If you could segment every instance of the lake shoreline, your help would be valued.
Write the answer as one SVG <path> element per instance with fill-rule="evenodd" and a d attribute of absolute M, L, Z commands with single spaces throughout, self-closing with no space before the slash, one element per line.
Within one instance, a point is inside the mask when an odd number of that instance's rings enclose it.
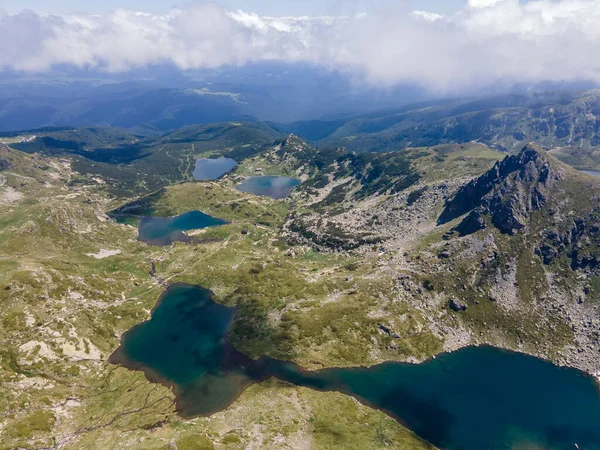
<path fill-rule="evenodd" d="M 524 389 L 532 399 L 543 399 L 534 374 L 547 377 L 549 386 L 554 386 L 561 380 L 565 380 L 565 393 L 552 388 L 553 396 L 544 400 L 553 405 L 569 393 L 567 403 L 574 401 L 593 386 L 598 394 L 598 378 L 578 369 L 556 364 L 549 360 L 520 351 L 483 344 L 473 344 L 454 351 L 440 353 L 419 363 L 411 362 L 388 361 L 370 366 L 325 368 L 316 370 L 306 369 L 294 362 L 277 360 L 264 355 L 256 359 L 250 358 L 235 349 L 228 339 L 229 331 L 234 318 L 235 309 L 218 303 L 210 290 L 187 283 L 173 283 L 162 293 L 153 309 L 150 319 L 131 328 L 121 336 L 121 344 L 109 358 L 109 363 L 143 372 L 148 381 L 166 386 L 173 392 L 176 411 L 182 418 L 207 417 L 229 408 L 252 385 L 272 379 L 321 392 L 336 392 L 353 397 L 362 404 L 386 414 L 427 442 L 439 446 L 445 442 L 472 442 L 486 437 L 468 438 L 435 434 L 444 430 L 433 418 L 450 414 L 454 417 L 464 407 L 470 416 L 475 412 L 474 405 L 481 401 L 477 389 L 481 389 L 483 397 L 496 390 L 493 379 L 502 376 L 489 370 L 499 363 L 502 371 L 513 364 L 515 372 L 508 380 L 531 367 L 533 380 L 519 379 L 517 386 L 509 381 L 506 387 Z M 163 351 L 170 348 L 181 357 L 196 348 L 184 338 L 206 334 L 209 352 L 191 353 L 191 358 L 199 358 L 201 372 L 184 383 L 175 381 L 149 365 L 133 358 L 125 350 L 128 339 L 153 321 L 155 326 L 171 313 L 181 314 L 189 310 L 185 317 L 190 323 L 181 322 L 182 332 L 174 331 L 175 335 L 155 336 L 162 344 Z M 474 363 L 483 365 L 476 370 L 485 375 L 476 384 L 478 388 L 472 393 L 460 390 L 468 406 L 455 405 L 451 413 L 422 396 L 425 389 L 440 390 L 448 383 L 462 385 L 470 382 L 464 371 Z M 212 317 L 206 318 L 205 309 L 222 318 L 212 330 L 192 329 L 195 334 L 185 334 L 185 328 L 197 323 L 195 317 L 211 323 Z M 414 375 L 420 384 L 420 395 L 403 390 Z M 157 316 L 170 294 L 177 296 L 171 310 L 161 311 L 163 319 Z M 503 423 L 495 424 L 491 418 L 485 426 L 496 433 L 506 432 Z M 589 424 L 572 425 L 572 430 L 582 437 Z M 389 375 L 398 373 L 399 378 L 391 385 L 381 384 Z M 449 372 L 443 376 L 443 385 L 429 384 L 441 376 L 440 370 Z M 536 425 L 521 417 L 529 432 L 534 432 Z M 505 411 L 510 397 L 501 399 L 501 411 Z M 362 379 L 375 381 L 371 387 L 360 384 Z M 217 361 L 212 363 L 204 358 L 213 356 L 213 343 Z M 186 342 L 183 354 L 178 343 L 181 338 Z M 386 406 L 385 395 L 392 395 L 393 402 Z M 458 360 L 463 360 L 467 366 L 455 366 Z M 150 348 L 150 353 L 155 356 L 160 349 Z M 595 443 L 597 439 L 595 433 L 587 441 Z M 463 417 L 456 430 L 465 426 Z M 596 408 L 595 394 L 591 400 Z M 422 382 L 418 374 L 425 374 Z M 517 396 L 514 401 L 525 401 Z M 454 395 L 450 390 L 445 396 Z M 576 397 L 570 398 L 570 390 Z M 143 345 L 143 340 L 134 345 Z"/>

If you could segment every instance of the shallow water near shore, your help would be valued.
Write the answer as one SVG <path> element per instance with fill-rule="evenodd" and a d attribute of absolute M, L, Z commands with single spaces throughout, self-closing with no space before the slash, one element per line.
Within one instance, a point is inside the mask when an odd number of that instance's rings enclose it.
<path fill-rule="evenodd" d="M 174 217 L 144 217 L 139 220 L 138 229 L 138 239 L 151 245 L 162 246 L 167 246 L 177 241 L 186 242 L 190 240 L 183 232 L 191 230 L 223 225 L 228 223 L 224 220 L 212 217 L 199 211 L 193 211 Z"/>
<path fill-rule="evenodd" d="M 443 354 L 422 364 L 387 363 L 368 368 L 328 369 L 310 372 L 294 364 L 263 357 L 255 361 L 237 352 L 227 340 L 234 310 L 214 302 L 210 291 L 194 286 L 178 284 L 170 287 L 160 298 L 150 320 L 134 327 L 123 336 L 121 347 L 111 356 L 110 362 L 136 370 L 143 370 L 149 380 L 172 386 L 177 397 L 178 410 L 183 417 L 205 416 L 226 409 L 248 386 L 272 377 L 300 386 L 322 391 L 338 391 L 356 398 L 366 405 L 382 410 L 437 447 L 448 449 L 576 449 L 600 449 L 600 392 L 596 380 L 574 369 L 560 368 L 548 362 L 529 356 L 488 347 L 467 348 L 453 353 Z"/>

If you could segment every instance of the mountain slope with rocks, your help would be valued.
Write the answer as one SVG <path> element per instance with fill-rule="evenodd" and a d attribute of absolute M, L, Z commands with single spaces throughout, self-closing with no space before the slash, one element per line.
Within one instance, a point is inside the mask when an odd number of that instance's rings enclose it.
<path fill-rule="evenodd" d="M 420 175 L 419 181 L 398 192 L 387 190 L 362 198 L 345 197 L 333 206 L 323 207 L 322 202 L 306 201 L 307 193 L 301 189 L 294 197 L 306 211 L 291 214 L 285 227 L 288 241 L 312 246 L 326 252 L 355 252 L 376 257 L 381 268 L 398 275 L 400 296 L 416 310 L 426 310 L 429 326 L 447 336 L 444 348 L 451 349 L 470 344 L 490 344 L 520 350 L 594 373 L 600 373 L 600 345 L 596 331 L 600 325 L 597 309 L 600 298 L 599 243 L 600 181 L 577 171 L 561 162 L 534 144 L 528 144 L 517 154 L 487 160 L 488 168 L 475 177 L 432 178 L 433 167 L 426 159 L 435 148 L 408 151 L 405 155 Z M 323 191 L 332 192 L 338 183 L 333 180 Z M 459 154 L 466 151 L 455 146 L 452 153 Z M 447 161 L 441 164 L 451 173 L 451 165 Z"/>
<path fill-rule="evenodd" d="M 468 212 L 471 212 L 456 228 L 463 235 L 469 234 L 485 227 L 484 216 L 489 216 L 494 226 L 503 232 L 511 234 L 525 227 L 531 213 L 542 208 L 548 199 L 549 191 L 560 179 L 560 170 L 553 169 L 539 147 L 529 143 L 518 155 L 509 156 L 497 164 L 488 172 L 460 189 L 452 200 L 448 202 L 438 220 L 439 225 L 444 224 Z"/>
<path fill-rule="evenodd" d="M 175 408 L 175 394 L 167 387 L 149 382 L 143 374 L 110 364 L 107 357 L 119 346 L 122 334 L 148 317 L 167 284 L 182 282 L 211 288 L 217 301 L 237 308 L 229 338 L 242 352 L 254 356 L 265 354 L 299 362 L 310 368 L 358 365 L 412 357 L 424 359 L 440 350 L 440 340 L 427 329 L 402 336 L 391 349 L 392 336 L 380 334 L 377 319 L 368 316 L 390 289 L 390 281 L 350 255 L 321 255 L 304 246 L 288 247 L 282 239 L 281 228 L 292 202 L 259 197 L 234 189 L 240 179 L 255 172 L 255 163 L 268 170 L 286 172 L 286 168 L 254 155 L 243 160 L 234 173 L 215 181 L 169 184 L 146 198 L 156 216 L 172 216 L 196 209 L 227 220 L 227 225 L 196 231 L 189 244 L 177 243 L 163 248 L 137 241 L 138 231 L 133 225 L 115 223 L 106 213 L 126 202 L 128 197 L 114 198 L 103 166 L 89 165 L 86 175 L 76 171 L 74 162 L 81 156 L 62 152 L 58 155 L 14 150 L 9 142 L 0 149 L 3 168 L 0 172 L 0 421 L 0 448 L 54 448 L 75 449 L 166 448 L 329 448 L 341 442 L 348 449 L 376 448 L 384 435 L 387 447 L 426 449 L 433 448 L 394 419 L 341 394 L 318 392 L 270 380 L 247 389 L 229 409 L 207 418 L 181 419 Z M 215 137 L 207 138 L 202 147 L 217 152 L 239 151 L 255 154 L 250 140 L 228 138 L 249 129 L 232 126 L 212 126 Z M 164 168 L 148 165 L 137 174 L 140 183 L 153 179 Z M 189 130 L 182 130 L 172 137 L 177 140 L 206 138 L 205 130 L 192 137 Z M 414 314 L 401 329 L 419 329 L 420 317 Z M 186 166 L 187 154 L 171 153 L 177 168 Z M 191 167 L 180 175 L 191 177 Z M 324 340 L 323 329 L 331 330 Z"/>

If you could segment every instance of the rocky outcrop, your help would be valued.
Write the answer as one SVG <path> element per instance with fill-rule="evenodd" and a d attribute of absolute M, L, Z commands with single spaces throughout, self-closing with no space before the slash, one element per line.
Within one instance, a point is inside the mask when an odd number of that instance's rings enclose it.
<path fill-rule="evenodd" d="M 465 311 L 468 309 L 467 305 L 459 300 L 455 299 L 450 299 L 449 302 L 449 306 L 453 311 L 458 312 Z"/>
<path fill-rule="evenodd" d="M 594 273 L 600 273 L 600 212 L 597 207 L 586 217 L 578 217 L 574 218 L 571 224 L 562 233 L 555 229 L 551 229 L 547 230 L 542 233 L 540 242 L 536 250 L 536 254 L 542 258 L 544 264 L 548 265 L 553 264 L 560 255 L 565 254 L 571 261 L 570 265 L 572 270 L 588 270 Z"/>
<path fill-rule="evenodd" d="M 532 211 L 541 209 L 547 200 L 549 190 L 559 178 L 543 151 L 533 144 L 529 144 L 517 155 L 507 156 L 503 161 L 496 163 L 491 170 L 460 188 L 453 198 L 447 202 L 444 210 L 438 220 L 438 226 L 470 212 L 470 214 L 454 229 L 462 235 L 471 234 L 486 227 L 485 217 L 489 217 L 492 224 L 503 233 L 513 234 L 526 226 Z"/>
<path fill-rule="evenodd" d="M 599 249 L 600 237 L 600 220 L 599 213 L 596 209 L 586 218 L 579 217 L 575 219 L 569 235 L 564 235 L 562 241 L 570 245 L 568 255 L 571 260 L 571 267 L 573 270 L 586 269 L 596 273 L 600 273 L 600 253 Z"/>
<path fill-rule="evenodd" d="M 10 162 L 7 160 L 1 157 L 0 158 L 0 171 L 6 170 L 10 168 L 11 166 Z"/>
<path fill-rule="evenodd" d="M 480 211 L 474 210 L 454 229 L 462 236 L 472 234 L 482 229 L 486 228 L 487 224 L 485 220 L 481 215 Z"/>
<path fill-rule="evenodd" d="M 337 222 L 324 217 L 315 218 L 314 216 L 298 216 L 291 214 L 284 228 L 284 235 L 288 243 L 295 245 L 308 245 L 321 251 L 326 252 L 341 252 L 353 250 L 363 246 L 378 244 L 383 240 L 382 237 L 377 235 L 373 232 L 353 229 L 347 224 Z"/>

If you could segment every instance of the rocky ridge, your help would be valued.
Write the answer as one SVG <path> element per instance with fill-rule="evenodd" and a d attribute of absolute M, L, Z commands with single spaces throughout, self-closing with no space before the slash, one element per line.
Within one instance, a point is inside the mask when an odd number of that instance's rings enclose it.
<path fill-rule="evenodd" d="M 597 331 L 600 325 L 596 301 L 598 291 L 600 227 L 599 183 L 563 164 L 534 144 L 528 144 L 518 154 L 507 156 L 481 175 L 471 179 L 456 177 L 436 182 L 420 182 L 400 192 L 381 192 L 362 198 L 349 195 L 361 188 L 354 179 L 347 181 L 346 192 L 339 202 L 323 207 L 322 194 L 319 202 L 309 202 L 311 191 L 301 191 L 293 197 L 298 207 L 288 218 L 283 232 L 289 242 L 311 246 L 323 252 L 359 253 L 376 257 L 379 268 L 398 277 L 397 301 L 409 304 L 412 310 L 421 312 L 426 319 L 428 328 L 444 339 L 444 349 L 452 350 L 468 345 L 489 344 L 519 350 L 594 374 L 600 373 L 600 344 Z M 333 189 L 325 188 L 330 196 Z M 378 241 L 367 241 L 370 236 Z M 326 186 L 336 186 L 333 181 Z"/>
<path fill-rule="evenodd" d="M 470 212 L 455 229 L 462 235 L 470 234 L 486 227 L 486 216 L 493 225 L 503 233 L 513 234 L 526 227 L 529 217 L 533 211 L 540 210 L 547 200 L 549 191 L 561 177 L 560 173 L 552 167 L 542 150 L 533 144 L 528 144 L 518 155 L 508 156 L 503 161 L 496 163 L 492 169 L 460 189 L 452 199 L 447 202 L 444 210 L 437 221 L 439 226 L 451 221 L 468 212 Z"/>

